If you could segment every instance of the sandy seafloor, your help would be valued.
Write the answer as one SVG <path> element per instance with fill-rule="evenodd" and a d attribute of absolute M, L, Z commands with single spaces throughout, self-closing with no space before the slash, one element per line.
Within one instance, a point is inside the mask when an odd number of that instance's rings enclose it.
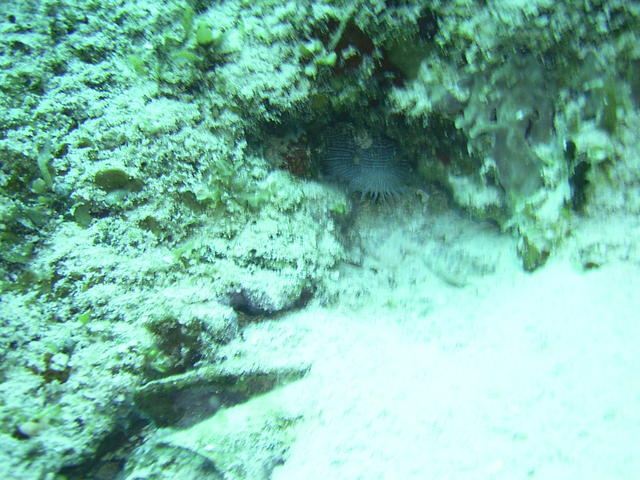
<path fill-rule="evenodd" d="M 638 352 L 640 325 L 638 321 L 640 274 L 637 266 L 622 263 L 587 272 L 577 270 L 562 254 L 534 274 L 524 274 L 507 246 L 511 242 L 492 235 L 477 235 L 478 247 L 496 250 L 502 259 L 498 272 L 462 289 L 437 288 L 427 291 L 417 284 L 401 305 L 385 308 L 380 302 L 394 295 L 393 289 L 370 284 L 373 302 L 360 310 L 311 308 L 247 330 L 244 335 L 249 346 L 264 345 L 264 363 L 280 366 L 303 358 L 314 366 L 298 387 L 306 418 L 285 464 L 274 469 L 273 478 L 279 480 L 314 479 L 640 479 L 640 356 Z M 410 282 L 411 268 L 396 270 L 398 283 Z M 406 258 L 407 265 L 420 263 L 420 253 Z M 394 248 L 386 245 L 383 252 L 393 258 Z M 424 298 L 433 299 L 425 313 Z"/>

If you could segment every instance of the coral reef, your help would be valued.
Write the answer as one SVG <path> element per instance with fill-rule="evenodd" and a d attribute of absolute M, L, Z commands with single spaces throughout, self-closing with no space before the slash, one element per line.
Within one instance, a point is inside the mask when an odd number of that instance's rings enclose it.
<path fill-rule="evenodd" d="M 507 233 L 500 241 L 516 243 L 522 267 L 534 271 L 565 246 L 579 266 L 589 270 L 620 259 L 639 263 L 640 164 L 638 143 L 640 91 L 640 6 L 624 0 L 574 1 L 315 1 L 247 0 L 142 2 L 58 0 L 0 2 L 0 339 L 0 477 L 8 479 L 73 478 L 115 478 L 152 423 L 139 412 L 132 397 L 150 384 L 209 365 L 233 361 L 223 349 L 249 325 L 313 303 L 362 306 L 370 279 L 395 285 L 394 270 L 399 264 L 414 276 L 396 292 L 402 301 L 415 297 L 415 284 L 441 284 L 460 289 L 493 272 L 499 258 L 472 249 L 462 233 L 432 227 L 435 213 L 458 222 L 453 210 L 483 221 L 483 228 Z M 396 202 L 354 202 L 333 180 L 366 197 L 385 200 L 413 187 Z M 336 291 L 336 278 L 351 275 L 359 279 L 347 293 Z M 387 260 L 388 245 L 379 238 L 405 242 Z M 286 422 L 270 426 L 288 439 Z M 625 228 L 603 227 L 613 218 Z M 280 461 L 280 450 L 264 461 Z"/>

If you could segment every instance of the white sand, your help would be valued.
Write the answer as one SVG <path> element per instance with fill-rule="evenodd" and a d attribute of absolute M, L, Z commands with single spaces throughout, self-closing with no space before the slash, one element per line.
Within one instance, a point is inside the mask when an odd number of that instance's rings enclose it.
<path fill-rule="evenodd" d="M 273 480 L 438 479 L 564 479 L 640 479 L 640 269 L 627 265 L 612 265 L 583 273 L 558 257 L 533 275 L 508 267 L 460 289 L 444 285 L 428 294 L 433 300 L 425 311 L 416 285 L 416 309 L 406 303 L 390 308 L 376 307 L 393 288 L 372 285 L 372 301 L 359 310 L 329 310 L 316 307 L 247 329 L 244 347 L 255 352 L 262 347 L 265 364 L 312 363 L 312 370 L 304 380 L 306 395 L 299 400 L 308 405 L 303 426 L 285 464 L 274 469 Z"/>

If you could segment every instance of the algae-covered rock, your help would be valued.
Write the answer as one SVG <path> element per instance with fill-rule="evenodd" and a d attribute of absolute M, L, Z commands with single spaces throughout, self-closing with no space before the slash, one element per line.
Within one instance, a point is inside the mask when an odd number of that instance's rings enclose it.
<path fill-rule="evenodd" d="M 214 367 L 206 366 L 181 374 L 173 375 L 149 382 L 137 389 L 134 399 L 137 408 L 157 425 L 185 428 L 213 415 L 222 408 L 228 408 L 247 401 L 251 398 L 298 379 L 306 373 L 305 368 L 293 369 L 288 368 L 236 373 L 224 371 Z"/>
<path fill-rule="evenodd" d="M 95 174 L 94 179 L 97 186 L 107 192 L 112 192 L 116 190 L 133 190 L 139 188 L 139 183 L 123 170 L 118 168 L 108 168 L 106 169 L 100 170 Z"/>
<path fill-rule="evenodd" d="M 483 175 L 480 168 L 464 171 L 468 181 L 460 181 L 465 167 L 464 155 L 447 155 L 446 175 L 442 173 L 442 151 L 433 148 L 431 157 L 418 157 L 418 171 L 446 185 L 458 201 L 476 215 L 496 220 L 505 228 L 511 229 L 531 247 L 521 249 L 527 269 L 542 262 L 531 260 L 531 251 L 552 252 L 566 237 L 571 222 L 564 206 L 571 204 L 583 206 L 584 188 L 576 188 L 571 173 L 581 161 L 595 166 L 619 155 L 624 132 L 619 127 L 633 118 L 632 95 L 634 81 L 625 72 L 614 80 L 607 66 L 615 65 L 623 72 L 633 71 L 639 52 L 630 43 L 629 29 L 638 26 L 637 10 L 616 1 L 602 3 L 597 10 L 575 4 L 555 4 L 549 7 L 548 2 L 491 2 L 487 5 L 468 3 L 464 9 L 452 2 L 437 2 L 430 8 L 437 27 L 420 66 L 406 83 L 393 89 L 388 96 L 395 111 L 422 122 L 432 131 L 433 119 L 441 116 L 454 121 L 457 131 L 464 134 L 469 150 L 482 166 L 494 165 L 494 175 Z M 567 165 L 567 143 L 577 148 L 576 161 Z M 610 33 L 602 26 L 602 22 L 618 25 Z M 619 13 L 611 23 L 604 20 L 613 10 Z M 492 190 L 494 201 L 486 201 Z M 504 194 L 494 195 L 497 187 Z M 468 187 L 476 184 L 475 192 Z"/>
<path fill-rule="evenodd" d="M 294 383 L 255 397 L 244 403 L 220 410 L 211 417 L 185 429 L 158 435 L 141 446 L 125 468 L 125 479 L 132 480 L 144 475 L 159 479 L 191 478 L 206 478 L 230 480 L 268 480 L 274 467 L 286 461 L 287 452 L 297 433 L 297 425 L 303 417 L 304 405 L 299 402 L 298 384 Z"/>

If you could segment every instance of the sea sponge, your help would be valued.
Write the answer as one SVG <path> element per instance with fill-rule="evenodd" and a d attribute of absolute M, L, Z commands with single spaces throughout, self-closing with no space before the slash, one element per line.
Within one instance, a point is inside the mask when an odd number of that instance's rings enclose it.
<path fill-rule="evenodd" d="M 375 200 L 381 199 L 385 200 L 396 197 L 405 190 L 411 176 L 411 167 L 399 158 L 397 146 L 391 139 L 381 135 L 376 135 L 366 130 L 357 130 L 353 128 L 344 128 L 325 137 L 325 142 L 323 160 L 324 171 L 329 177 L 347 185 L 350 191 L 360 192 L 362 198 L 369 197 Z"/>

